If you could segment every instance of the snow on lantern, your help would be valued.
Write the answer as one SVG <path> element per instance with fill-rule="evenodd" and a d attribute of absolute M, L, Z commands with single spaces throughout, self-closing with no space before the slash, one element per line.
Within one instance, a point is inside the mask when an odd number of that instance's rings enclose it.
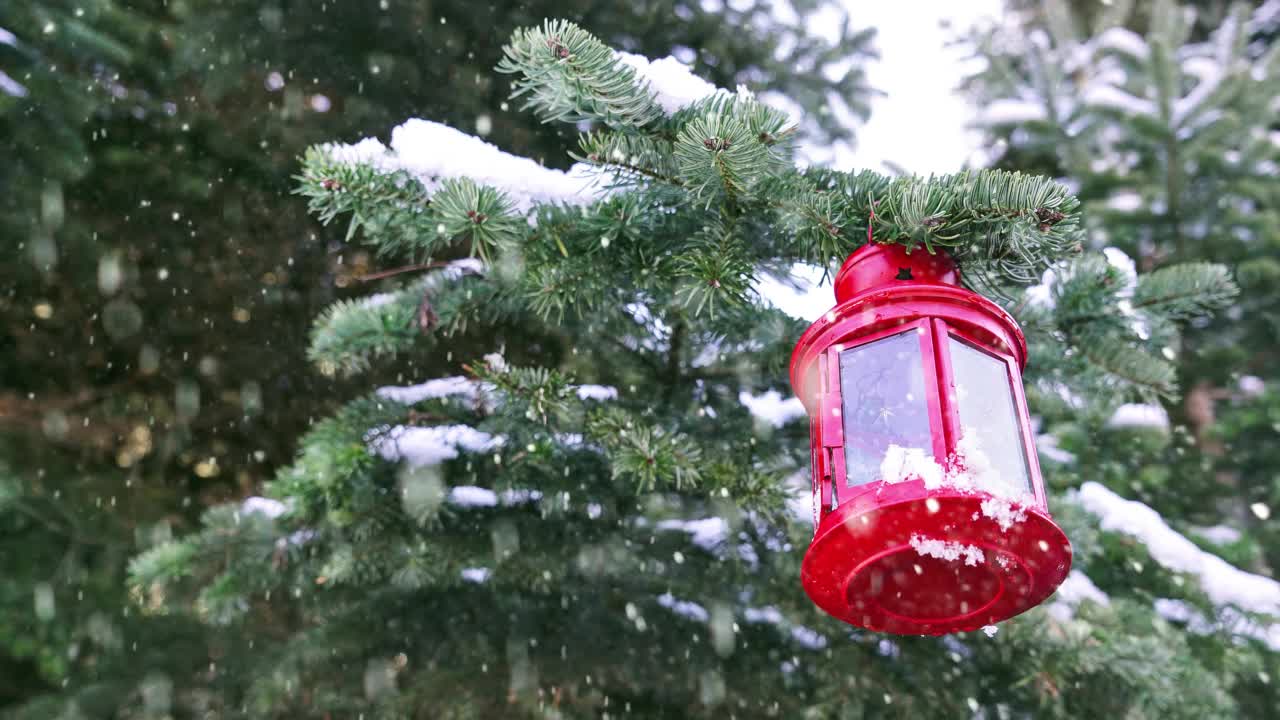
<path fill-rule="evenodd" d="M 826 612 L 851 624 L 891 633 L 936 635 L 977 629 L 1010 618 L 1044 601 L 1066 577 L 1072 560 L 1070 543 L 1048 512 L 1021 381 L 1026 355 L 1025 338 L 1011 315 L 989 300 L 960 286 L 957 267 L 945 253 L 908 252 L 900 246 L 868 244 L 851 255 L 835 278 L 836 307 L 812 325 L 799 340 L 792 357 L 791 382 L 810 415 L 815 536 L 802 564 L 802 583 L 813 601 Z"/>

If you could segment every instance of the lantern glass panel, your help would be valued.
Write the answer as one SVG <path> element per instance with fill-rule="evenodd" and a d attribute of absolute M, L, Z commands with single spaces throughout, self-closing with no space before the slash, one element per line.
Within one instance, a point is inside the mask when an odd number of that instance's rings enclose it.
<path fill-rule="evenodd" d="M 950 344 L 956 401 L 961 429 L 957 450 L 979 488 L 1003 497 L 1018 497 L 1032 492 L 1022 429 L 1012 390 L 1010 375 L 1005 361 L 976 348 L 953 335 Z"/>
<path fill-rule="evenodd" d="M 879 479 L 881 464 L 890 445 L 923 449 L 927 456 L 933 457 L 929 410 L 926 397 L 920 334 L 921 330 L 914 329 L 842 351 L 839 356 L 842 414 L 844 429 L 846 480 L 848 486 L 857 486 Z"/>

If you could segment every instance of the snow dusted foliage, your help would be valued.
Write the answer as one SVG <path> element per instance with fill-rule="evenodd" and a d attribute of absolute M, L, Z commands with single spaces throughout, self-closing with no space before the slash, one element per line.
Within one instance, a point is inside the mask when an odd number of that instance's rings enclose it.
<path fill-rule="evenodd" d="M 1149 39 L 1121 26 L 1110 27 L 1092 38 L 1074 41 L 1065 33 L 1052 36 L 1038 29 L 1026 34 L 1017 26 L 993 29 L 991 36 L 1009 43 L 1008 49 L 1033 62 L 1035 72 L 1041 80 L 1041 93 L 1026 91 L 1013 96 L 992 99 L 977 119 L 983 125 L 1019 124 L 1043 119 L 1074 134 L 1088 128 L 1087 114 L 1098 110 L 1120 116 L 1157 118 L 1165 114 L 1175 128 L 1191 126 L 1198 118 L 1208 124 L 1217 118 L 1202 118 L 1210 100 L 1230 75 L 1240 71 L 1241 17 L 1231 14 L 1205 43 L 1185 45 L 1176 57 L 1174 70 L 1187 80 L 1188 90 L 1168 99 L 1159 97 L 1153 87 L 1134 80 L 1135 70 L 1150 72 L 1152 64 L 1163 59 L 1151 52 Z"/>
<path fill-rule="evenodd" d="M 1057 271 L 1052 267 L 1043 272 L 1040 283 L 1028 287 L 1024 292 L 1025 301 L 1029 307 L 1051 310 L 1056 306 L 1056 298 L 1053 291 L 1054 285 L 1057 281 Z"/>
<path fill-rule="evenodd" d="M 677 615 L 696 622 L 711 624 L 713 628 L 713 637 L 732 634 L 733 616 L 725 612 L 724 606 L 718 606 L 712 611 L 697 603 L 679 599 L 668 592 L 657 596 L 657 604 Z M 789 629 L 789 634 L 802 646 L 816 651 L 827 647 L 827 638 L 810 628 L 789 623 L 775 607 L 757 608 L 745 608 L 743 617 L 747 622 L 773 625 Z M 716 625 L 729 625 L 729 628 L 717 628 Z"/>
<path fill-rule="evenodd" d="M 1102 252 L 1109 264 L 1119 270 L 1123 280 L 1123 284 L 1117 293 L 1123 297 L 1132 298 L 1137 285 L 1137 274 L 1134 260 L 1121 250 L 1113 247 L 1105 247 Z"/>
<path fill-rule="evenodd" d="M 251 496 L 241 501 L 238 511 L 238 515 L 246 515 L 257 514 L 273 520 L 281 517 L 292 509 L 294 503 L 258 496 Z M 303 528 L 292 532 L 285 536 L 277 539 L 275 547 L 279 549 L 286 549 L 291 546 L 300 546 L 312 540 L 316 534 L 314 530 L 307 528 Z"/>
<path fill-rule="evenodd" d="M 1137 313 L 1131 303 L 1138 285 L 1138 278 L 1134 260 L 1121 250 L 1114 247 L 1106 247 L 1101 250 L 1106 263 L 1118 273 L 1119 284 L 1112 290 L 1120 300 L 1119 307 L 1126 316 L 1134 318 L 1132 326 L 1141 339 L 1148 320 Z M 1046 270 L 1039 284 L 1029 287 L 1026 291 L 1026 298 L 1030 304 L 1050 310 L 1054 309 L 1057 305 L 1058 294 L 1064 291 L 1064 287 L 1078 278 L 1078 274 L 1090 270 L 1088 266 L 1077 264 L 1069 264 Z"/>
<path fill-rule="evenodd" d="M 985 556 L 982 550 L 978 547 L 957 542 L 924 537 L 914 533 L 909 540 L 910 545 L 920 555 L 948 561 L 956 561 L 963 560 L 965 565 L 978 565 L 985 562 Z"/>
<path fill-rule="evenodd" d="M 1280 623 L 1261 623 L 1231 608 L 1218 611 L 1213 618 L 1208 617 L 1193 605 L 1184 601 L 1170 598 L 1156 598 L 1152 604 L 1156 614 L 1168 621 L 1185 625 L 1189 631 L 1199 635 L 1207 635 L 1221 629 L 1236 635 L 1258 640 L 1274 651 L 1280 651 Z"/>
<path fill-rule="evenodd" d="M 1031 59 L 1044 82 L 1047 94 L 1025 91 L 1010 97 L 998 97 L 985 104 L 975 120 L 980 125 L 1022 125 L 1035 121 L 1045 121 L 1051 126 L 1075 128 L 1071 123 L 1087 111 L 1101 109 L 1124 115 L 1153 116 L 1157 111 L 1154 100 L 1126 89 L 1124 66 L 1146 60 L 1150 55 L 1149 46 L 1144 38 L 1122 27 L 1114 27 L 1090 40 L 1064 45 L 1058 44 L 1061 40 L 1038 29 L 1024 36 L 1014 27 L 993 30 L 993 36 L 1011 43 L 1009 49 Z M 1072 78 L 1084 77 L 1084 81 L 1072 84 Z"/>
<path fill-rule="evenodd" d="M 1201 587 L 1217 607 L 1214 618 L 1210 618 L 1186 601 L 1157 597 L 1152 604 L 1156 614 L 1168 621 L 1183 624 L 1193 633 L 1209 634 L 1221 629 L 1234 634 L 1259 640 L 1274 650 L 1280 650 L 1280 622 L 1268 622 L 1245 616 L 1245 612 L 1280 618 L 1280 584 L 1271 579 L 1238 570 L 1215 555 L 1203 551 L 1164 523 L 1158 514 L 1144 504 L 1125 500 L 1097 483 L 1086 483 L 1079 493 L 1084 507 L 1100 517 L 1103 529 L 1118 531 L 1138 538 L 1155 559 L 1168 569 L 1197 576 Z M 1111 598 L 1096 586 L 1088 576 L 1078 569 L 1073 569 L 1045 608 L 1060 623 L 1073 619 L 1079 605 L 1087 600 L 1105 607 L 1111 606 Z M 1223 527 L 1225 536 L 1239 538 L 1238 532 Z"/>
<path fill-rule="evenodd" d="M 1176 321 L 1198 313 L 1201 301 L 1184 304 L 1180 301 L 1186 288 L 1205 289 L 1205 300 L 1216 307 L 1228 306 L 1238 291 L 1227 268 L 1203 263 L 1172 264 L 1139 276 L 1134 259 L 1116 247 L 1105 247 L 1099 252 L 1086 252 L 1046 270 L 1039 283 L 1028 288 L 1016 308 L 1027 331 L 1029 358 L 1025 380 L 1034 387 L 1028 398 L 1050 401 L 1038 411 L 1053 413 L 1053 407 L 1074 412 L 1082 410 L 1103 419 L 1125 402 L 1139 401 L 1150 407 L 1178 393 L 1176 363 L 1181 339 Z M 1082 308 L 1101 308 L 1099 296 L 1106 296 L 1110 309 L 1104 314 Z M 1082 317 L 1103 318 L 1096 324 L 1078 321 Z"/>
<path fill-rule="evenodd" d="M 1171 622 L 1186 624 L 1189 630 L 1198 634 L 1208 634 L 1214 631 L 1214 624 L 1192 605 L 1184 601 L 1167 598 L 1156 598 L 1153 602 L 1153 608 L 1157 615 Z"/>
<path fill-rule="evenodd" d="M 1192 575 L 1198 579 L 1202 589 L 1217 606 L 1232 606 L 1246 611 L 1265 614 L 1280 618 L 1280 581 L 1240 570 L 1216 555 L 1202 550 L 1190 540 L 1168 526 L 1157 512 L 1143 503 L 1124 499 L 1106 487 L 1096 482 L 1085 482 L 1079 490 L 1079 499 L 1084 508 L 1099 517 L 1101 528 L 1133 536 L 1145 545 L 1153 558 L 1167 569 Z"/>
<path fill-rule="evenodd" d="M 558 202 L 576 205 L 589 203 L 602 196 L 598 174 L 587 165 L 577 164 L 568 172 L 547 168 L 530 159 L 506 153 L 490 143 L 441 123 L 414 118 L 393 129 L 389 148 L 376 138 L 365 138 L 353 144 L 330 144 L 321 147 L 331 159 L 343 163 L 368 165 L 385 172 L 404 171 L 421 182 L 428 191 L 436 190 L 445 179 L 466 178 L 504 191 L 520 211 L 528 211 L 537 203 Z"/>
<path fill-rule="evenodd" d="M 329 144 L 321 147 L 333 160 L 353 164 L 365 164 L 386 172 L 404 171 L 421 182 L 428 191 L 433 191 L 446 179 L 467 178 L 502 191 L 512 199 L 518 211 L 527 212 L 540 203 L 557 202 L 575 205 L 587 204 L 608 195 L 599 171 L 588 164 L 577 163 L 567 172 L 545 167 L 530 159 L 509 154 L 492 144 L 442 123 L 414 117 L 392 130 L 390 148 L 375 138 L 365 138 L 353 144 Z M 642 56 L 619 51 L 616 56 L 626 65 L 635 69 L 639 80 L 648 87 L 657 102 L 669 115 L 699 100 L 717 96 L 734 97 L 734 93 L 718 88 L 693 74 L 687 66 L 673 56 L 651 61 Z M 740 86 L 736 98 L 754 99 L 750 92 Z"/>
<path fill-rule="evenodd" d="M 980 52 L 991 64 L 970 82 L 985 112 L 979 114 L 978 124 L 1001 133 L 1016 125 L 1021 132 L 1011 142 L 1045 150 L 1060 160 L 1066 173 L 1078 178 L 1107 173 L 1112 180 L 1099 186 L 1116 195 L 1107 206 L 1108 215 L 1131 215 L 1138 221 L 1148 214 L 1162 215 L 1184 199 L 1138 194 L 1131 189 L 1146 177 L 1139 165 L 1160 155 L 1168 137 L 1177 137 L 1179 150 L 1169 159 L 1183 165 L 1173 170 L 1193 176 L 1208 162 L 1217 162 L 1226 157 L 1246 175 L 1274 175 L 1273 151 L 1266 139 L 1278 107 L 1267 107 L 1267 98 L 1274 97 L 1274 70 L 1268 68 L 1270 54 L 1249 49 L 1249 33 L 1265 33 L 1275 11 L 1270 1 L 1248 13 L 1241 4 L 1225 15 L 1203 42 L 1187 42 L 1196 14 L 1189 8 L 1170 3 L 1150 7 L 1160 22 L 1147 23 L 1142 36 L 1124 26 L 1133 26 L 1130 10 L 1098 13 L 1098 26 L 1091 37 L 1059 19 L 1051 33 L 1039 27 L 1027 28 L 1024 14 L 1011 13 L 979 35 Z"/>

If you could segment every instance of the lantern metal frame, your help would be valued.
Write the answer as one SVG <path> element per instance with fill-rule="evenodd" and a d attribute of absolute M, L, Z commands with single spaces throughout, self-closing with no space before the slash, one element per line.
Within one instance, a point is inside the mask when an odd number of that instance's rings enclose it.
<path fill-rule="evenodd" d="M 802 581 L 811 598 L 827 612 L 850 623 L 873 629 L 906 634 L 936 634 L 975 629 L 1023 612 L 1047 598 L 1065 578 L 1072 560 L 1069 540 L 1050 518 L 1021 378 L 1027 355 L 1024 336 L 1014 319 L 994 302 L 959 286 L 958 270 L 946 254 L 908 253 L 901 246 L 868 244 L 850 256 L 835 278 L 837 305 L 805 331 L 792 355 L 791 383 L 810 414 L 815 535 L 802 567 Z M 963 430 L 957 398 L 952 343 L 961 343 L 1001 363 L 1010 394 L 1028 492 L 1013 502 L 1026 519 L 1003 529 L 985 514 L 984 501 L 1009 502 L 989 489 L 928 488 L 922 478 L 889 483 L 880 478 L 851 487 L 848 482 L 840 354 L 915 330 L 918 337 L 932 455 L 939 465 L 951 468 Z M 935 562 L 912 545 L 918 537 L 956 542 L 985 552 L 982 568 Z M 894 600 L 874 597 L 887 576 Z M 905 568 L 922 577 L 914 584 L 896 576 Z M 868 577 L 880 584 L 867 587 Z"/>

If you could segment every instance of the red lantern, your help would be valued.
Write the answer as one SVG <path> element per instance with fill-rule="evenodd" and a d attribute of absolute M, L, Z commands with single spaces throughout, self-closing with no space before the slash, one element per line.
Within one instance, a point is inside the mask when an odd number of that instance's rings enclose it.
<path fill-rule="evenodd" d="M 802 564 L 802 583 L 813 601 L 828 613 L 851 624 L 883 632 L 933 635 L 978 629 L 1016 615 L 1044 601 L 1066 577 L 1071 563 L 1070 541 L 1049 516 L 1020 375 L 1026 360 L 1026 340 L 1013 318 L 991 301 L 958 285 L 958 270 L 948 255 L 907 251 L 899 245 L 867 245 L 850 255 L 835 279 L 837 306 L 803 333 L 791 360 L 791 383 L 810 414 L 815 535 Z"/>

